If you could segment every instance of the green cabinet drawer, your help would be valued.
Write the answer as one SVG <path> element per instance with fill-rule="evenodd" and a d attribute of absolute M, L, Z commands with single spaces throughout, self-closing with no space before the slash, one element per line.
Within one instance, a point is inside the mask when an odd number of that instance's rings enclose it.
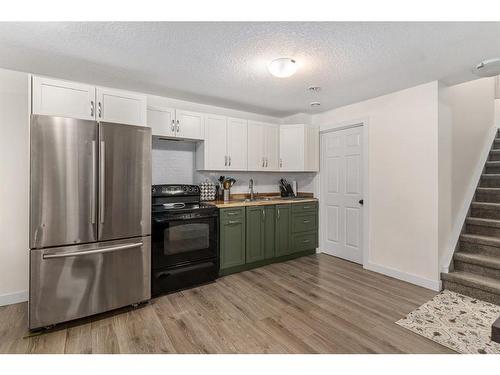
<path fill-rule="evenodd" d="M 316 211 L 318 207 L 318 203 L 316 202 L 305 202 L 303 203 L 292 203 L 292 212 L 295 214 L 300 213 L 304 213 L 310 211 Z"/>
<path fill-rule="evenodd" d="M 316 230 L 317 226 L 317 214 L 315 213 L 308 214 L 294 215 L 292 221 L 292 232 L 294 233 L 301 232 L 312 231 Z"/>
<path fill-rule="evenodd" d="M 303 234 L 294 234 L 292 237 L 292 251 L 297 252 L 317 248 L 317 236 L 318 238 L 317 232 L 310 232 Z"/>
<path fill-rule="evenodd" d="M 223 219 L 221 214 L 219 240 L 220 238 L 220 270 L 237 266 L 244 265 L 246 260 L 246 229 L 245 216 L 228 219 Z"/>
<path fill-rule="evenodd" d="M 245 211 L 245 207 L 239 207 L 235 208 L 228 208 L 220 209 L 220 216 L 221 220 L 227 220 L 240 218 L 244 216 Z"/>

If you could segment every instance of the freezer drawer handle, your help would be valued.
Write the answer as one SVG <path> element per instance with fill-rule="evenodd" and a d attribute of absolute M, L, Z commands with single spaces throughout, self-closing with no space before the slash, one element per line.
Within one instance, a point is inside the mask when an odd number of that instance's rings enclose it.
<path fill-rule="evenodd" d="M 143 243 L 134 243 L 130 244 L 123 245 L 94 249 L 96 250 L 79 251 L 67 253 L 55 254 L 44 254 L 42 259 L 50 259 L 70 257 L 80 256 L 111 252 L 116 251 L 129 249 L 138 247 L 142 247 Z"/>

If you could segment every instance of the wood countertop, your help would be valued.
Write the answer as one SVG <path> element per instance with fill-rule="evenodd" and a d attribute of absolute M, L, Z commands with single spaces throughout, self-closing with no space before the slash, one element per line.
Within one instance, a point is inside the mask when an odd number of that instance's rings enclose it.
<path fill-rule="evenodd" d="M 269 197 L 269 200 L 245 201 L 241 199 L 236 199 L 225 202 L 220 200 L 214 201 L 204 202 L 215 205 L 218 208 L 232 208 L 236 207 L 259 206 L 271 205 L 286 204 L 294 204 L 312 202 L 318 202 L 318 198 L 308 197 L 302 197 L 299 199 L 284 199 L 280 197 Z"/>

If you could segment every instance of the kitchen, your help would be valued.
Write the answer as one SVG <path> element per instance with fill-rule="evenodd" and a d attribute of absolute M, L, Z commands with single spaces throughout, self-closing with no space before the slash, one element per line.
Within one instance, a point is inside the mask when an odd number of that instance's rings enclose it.
<path fill-rule="evenodd" d="M 2 171 L 0 269 L 0 353 L 450 353 L 458 350 L 399 323 L 441 295 L 442 253 L 449 226 L 441 225 L 443 196 L 451 196 L 442 182 L 443 155 L 461 160 L 460 147 L 443 147 L 443 140 L 454 142 L 458 137 L 444 132 L 442 65 L 425 66 L 417 60 L 406 69 L 369 75 L 370 67 L 359 68 L 354 79 L 342 81 L 334 72 L 349 78 L 348 58 L 336 66 L 345 47 L 335 50 L 338 35 L 350 36 L 357 47 L 369 42 L 379 47 L 392 46 L 384 61 L 404 61 L 405 35 L 412 35 L 411 57 L 418 53 L 422 32 L 435 37 L 444 52 L 454 49 L 446 38 L 466 36 L 470 46 L 476 35 L 487 37 L 498 25 L 427 23 L 316 23 L 88 22 L 0 23 L 0 158 Z M 493 121 L 495 76 L 469 78 L 470 86 L 462 86 L 464 77 L 447 81 L 462 102 L 453 107 L 481 114 L 470 132 L 472 156 L 479 155 Z M 491 54 L 486 47 L 465 52 L 448 70 L 470 67 Z M 378 48 L 355 48 L 368 56 Z M 282 41 L 291 39 L 301 48 L 295 49 Z M 423 145 L 436 145 L 424 152 Z"/>

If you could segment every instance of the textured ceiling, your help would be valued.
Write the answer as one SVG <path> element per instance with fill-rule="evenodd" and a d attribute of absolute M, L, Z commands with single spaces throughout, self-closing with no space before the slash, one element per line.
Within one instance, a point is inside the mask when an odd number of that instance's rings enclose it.
<path fill-rule="evenodd" d="M 317 22 L 291 23 L 272 22 L 256 23 L 219 22 L 201 23 L 197 22 L 187 23 L 161 22 L 145 23 L 86 22 L 82 23 L 0 23 L 0 67 L 43 74 L 62 78 L 139 91 L 278 116 L 285 116 L 300 112 L 312 113 L 337 107 L 437 79 L 450 85 L 475 78 L 470 69 L 483 58 L 500 57 L 500 23 L 413 23 Z M 267 70 L 267 62 L 279 57 L 293 57 L 299 65 L 298 73 L 290 78 L 281 79 L 271 76 Z M 323 89 L 317 96 L 307 92 L 307 86 L 320 85 Z M 321 101 L 320 109 L 310 110 L 309 101 Z"/>

